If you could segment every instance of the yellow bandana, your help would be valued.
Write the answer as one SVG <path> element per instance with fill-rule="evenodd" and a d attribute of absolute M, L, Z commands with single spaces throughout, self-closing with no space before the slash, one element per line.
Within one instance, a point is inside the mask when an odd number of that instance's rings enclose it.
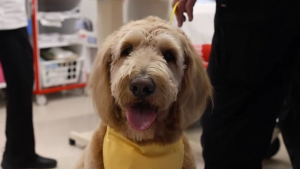
<path fill-rule="evenodd" d="M 103 150 L 104 166 L 105 169 L 182 169 L 184 156 L 184 148 L 183 141 L 181 140 L 173 144 L 164 146 L 154 145 L 140 146 L 133 142 L 129 140 L 109 127 L 107 127 L 106 134 L 104 138 Z"/>

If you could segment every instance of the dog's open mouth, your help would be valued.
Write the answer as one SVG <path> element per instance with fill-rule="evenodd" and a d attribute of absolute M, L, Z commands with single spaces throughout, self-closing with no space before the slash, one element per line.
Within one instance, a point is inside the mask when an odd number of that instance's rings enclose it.
<path fill-rule="evenodd" d="M 154 122 L 156 118 L 157 110 L 157 108 L 144 101 L 141 101 L 136 103 L 127 109 L 126 114 L 129 124 L 133 129 L 138 130 L 146 130 L 150 128 Z"/>

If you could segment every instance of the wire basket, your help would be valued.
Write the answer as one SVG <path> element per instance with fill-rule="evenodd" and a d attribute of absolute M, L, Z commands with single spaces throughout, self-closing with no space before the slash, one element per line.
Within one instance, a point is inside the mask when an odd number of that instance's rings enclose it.
<path fill-rule="evenodd" d="M 79 80 L 81 69 L 82 69 L 83 61 L 82 59 L 78 59 L 74 60 L 63 60 L 45 61 L 41 62 L 42 83 L 42 86 L 45 88 L 62 85 L 72 84 L 73 83 L 77 83 Z"/>

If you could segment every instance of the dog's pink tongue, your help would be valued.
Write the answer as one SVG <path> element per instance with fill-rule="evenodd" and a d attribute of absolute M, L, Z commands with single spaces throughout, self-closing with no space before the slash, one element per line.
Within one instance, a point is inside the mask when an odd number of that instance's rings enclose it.
<path fill-rule="evenodd" d="M 156 114 L 155 110 L 140 108 L 136 109 L 136 108 L 134 109 L 128 109 L 126 113 L 128 121 L 131 127 L 136 130 L 145 130 L 151 127 L 156 118 Z"/>

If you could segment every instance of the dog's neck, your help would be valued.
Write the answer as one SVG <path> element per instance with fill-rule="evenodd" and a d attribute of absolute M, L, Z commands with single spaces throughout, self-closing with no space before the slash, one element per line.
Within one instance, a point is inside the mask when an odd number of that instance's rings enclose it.
<path fill-rule="evenodd" d="M 121 168 L 126 169 L 132 168 L 133 164 L 135 168 L 152 169 L 163 169 L 167 168 L 178 169 L 182 168 L 184 159 L 184 144 L 182 139 L 181 139 L 174 143 L 163 146 L 155 144 L 147 145 L 140 145 L 135 143 L 128 139 L 118 132 L 108 126 L 106 132 L 104 139 L 103 146 L 104 166 L 106 168 L 110 168 L 117 169 Z"/>

